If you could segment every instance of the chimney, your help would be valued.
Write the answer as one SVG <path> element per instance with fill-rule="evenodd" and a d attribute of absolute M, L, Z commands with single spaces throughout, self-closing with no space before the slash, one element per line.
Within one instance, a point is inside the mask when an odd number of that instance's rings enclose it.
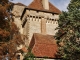
<path fill-rule="evenodd" d="M 48 0 L 42 0 L 42 4 L 44 9 L 49 10 L 49 4 Z"/>

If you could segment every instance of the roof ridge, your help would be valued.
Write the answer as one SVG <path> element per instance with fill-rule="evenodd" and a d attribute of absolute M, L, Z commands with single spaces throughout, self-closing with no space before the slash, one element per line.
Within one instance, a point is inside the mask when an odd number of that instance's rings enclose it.
<path fill-rule="evenodd" d="M 41 1 L 43 0 L 33 0 L 28 6 L 28 8 L 31 8 L 37 10 L 46 11 L 55 13 L 60 14 L 62 12 L 60 10 L 51 3 L 49 1 L 49 10 L 44 9 L 44 8 Z"/>
<path fill-rule="evenodd" d="M 49 42 L 46 35 L 46 40 L 43 41 L 43 38 L 44 37 L 43 34 L 40 34 L 40 33 L 35 33 L 33 34 L 33 37 L 30 43 L 29 48 L 31 48 L 31 50 L 30 50 L 34 54 L 35 57 L 40 57 L 42 58 L 46 56 L 50 58 L 57 58 L 55 55 L 57 54 L 57 51 L 58 51 L 58 47 L 56 42 L 53 43 L 52 45 L 52 42 Z M 51 37 L 51 40 L 55 41 Z M 39 37 L 39 36 L 43 36 L 43 37 Z M 43 42 L 46 42 L 46 43 L 43 43 Z M 35 41 L 35 40 L 37 40 Z M 37 41 L 37 42 L 36 42 Z"/>
<path fill-rule="evenodd" d="M 19 3 L 14 3 L 14 5 L 26 6 L 25 4 L 18 2 Z"/>

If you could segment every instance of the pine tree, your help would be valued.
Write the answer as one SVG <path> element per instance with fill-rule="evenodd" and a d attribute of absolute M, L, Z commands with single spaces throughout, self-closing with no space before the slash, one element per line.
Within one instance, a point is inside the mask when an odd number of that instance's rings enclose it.
<path fill-rule="evenodd" d="M 58 37 L 56 37 L 58 40 L 59 48 L 59 52 L 58 53 L 63 59 L 64 60 L 80 60 L 80 0 L 71 0 L 67 8 L 68 8 L 68 12 L 64 12 L 64 10 L 60 16 L 59 25 L 60 28 L 57 34 L 55 35 Z"/>

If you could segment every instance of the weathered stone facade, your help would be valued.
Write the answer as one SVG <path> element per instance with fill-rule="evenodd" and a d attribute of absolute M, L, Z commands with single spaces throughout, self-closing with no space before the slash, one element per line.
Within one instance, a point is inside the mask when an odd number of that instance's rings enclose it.
<path fill-rule="evenodd" d="M 61 13 L 60 10 L 59 10 L 49 2 L 47 1 L 49 0 L 34 0 L 30 5 L 26 7 L 26 6 L 20 3 L 16 4 L 14 4 L 12 12 L 14 20 L 14 22 L 17 26 L 19 30 L 19 33 L 26 36 L 27 38 L 26 40 L 25 38 L 25 43 L 24 45 L 21 45 L 18 47 L 17 46 L 17 50 L 19 50 L 23 48 L 25 44 L 27 47 L 28 46 L 29 46 L 30 43 L 33 35 L 34 33 L 38 33 L 46 36 L 47 35 L 53 35 L 51 36 L 55 35 L 56 31 L 57 32 L 56 28 L 58 27 L 59 14 Z M 53 58 L 52 60 L 54 60 Z"/>
<path fill-rule="evenodd" d="M 58 27 L 58 20 L 57 22 L 58 18 L 59 20 L 58 15 L 54 14 L 54 16 L 52 13 L 40 12 L 35 11 L 31 10 L 26 10 L 26 12 L 22 20 L 22 24 L 24 24 L 24 23 L 26 24 L 22 27 L 25 28 L 23 30 L 23 34 L 28 36 L 29 40 L 31 40 L 33 33 L 40 33 L 44 34 L 55 35 L 55 33 L 58 31 L 54 29 L 57 27 Z M 26 19 L 26 23 L 25 22 Z"/>
<path fill-rule="evenodd" d="M 18 12 L 18 13 L 14 14 L 15 16 L 12 17 L 14 18 L 14 23 L 17 25 L 18 28 L 18 27 L 21 34 L 23 34 L 23 35 L 27 35 L 28 38 L 30 43 L 30 40 L 31 40 L 33 33 L 42 33 L 43 34 L 55 35 L 56 32 L 57 32 L 57 30 L 55 30 L 56 27 L 58 27 L 58 19 L 59 19 L 59 15 L 56 14 L 53 14 L 54 13 L 38 12 L 33 10 L 26 10 L 25 14 L 24 15 L 23 17 L 22 20 L 20 18 L 21 17 L 21 13 L 22 11 L 20 11 L 20 13 Z M 16 11 L 15 10 L 13 10 L 13 13 L 19 10 L 20 10 L 17 5 L 17 7 L 13 7 L 17 9 Z M 22 7 L 21 7 L 22 8 Z M 18 9 L 17 8 L 18 8 Z"/>

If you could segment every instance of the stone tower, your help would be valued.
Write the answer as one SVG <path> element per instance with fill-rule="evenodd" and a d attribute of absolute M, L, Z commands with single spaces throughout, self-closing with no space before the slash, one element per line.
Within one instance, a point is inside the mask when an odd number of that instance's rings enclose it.
<path fill-rule="evenodd" d="M 47 1 L 49 0 L 34 0 L 29 6 L 25 6 L 19 3 L 14 5 L 13 11 L 12 12 L 14 16 L 13 15 L 14 19 L 14 22 L 17 26 L 19 28 L 19 32 L 22 34 L 27 36 L 28 38 L 28 42 L 30 42 L 34 33 L 39 33 L 45 35 L 56 35 L 54 34 L 58 31 L 54 29 L 57 27 L 58 27 L 58 21 L 60 12 L 61 13 L 59 9 L 58 9 L 53 5 L 49 2 Z"/>

